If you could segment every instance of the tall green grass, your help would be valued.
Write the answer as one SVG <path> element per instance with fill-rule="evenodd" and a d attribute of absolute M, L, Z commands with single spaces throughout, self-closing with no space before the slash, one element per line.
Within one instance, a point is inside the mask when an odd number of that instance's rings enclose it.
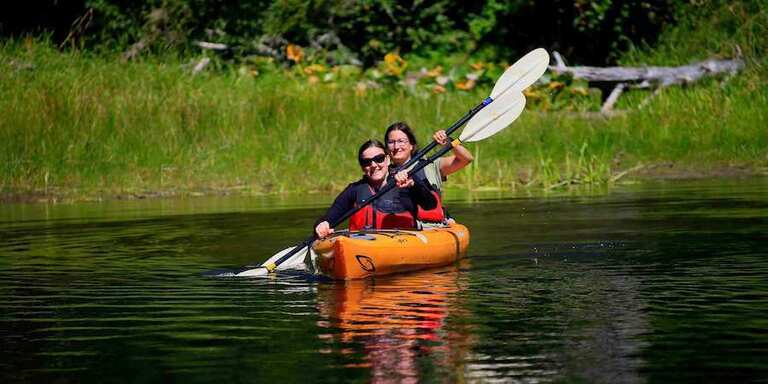
<path fill-rule="evenodd" d="M 339 189 L 359 174 L 355 159 L 357 147 L 366 138 L 381 138 L 384 127 L 395 119 L 407 119 L 416 126 L 437 127 L 458 116 L 480 96 L 460 95 L 430 99 L 414 98 L 400 92 L 378 92 L 358 97 L 353 86 L 311 85 L 302 79 L 278 78 L 252 78 L 235 73 L 191 75 L 176 59 L 162 58 L 127 64 L 116 59 L 59 52 L 42 43 L 4 45 L 0 59 L 5 68 L 0 74 L 0 158 L 2 165 L 2 188 L 7 191 L 42 190 L 80 190 L 85 192 L 126 193 L 153 191 L 184 191 L 237 188 L 255 192 L 280 192 Z"/>
<path fill-rule="evenodd" d="M 380 138 L 386 126 L 401 119 L 415 127 L 422 144 L 428 141 L 432 131 L 449 126 L 486 95 L 488 89 L 417 97 L 397 89 L 372 90 L 360 96 L 352 83 L 309 84 L 306 79 L 274 75 L 253 77 L 226 70 L 190 75 L 190 66 L 174 57 L 155 57 L 125 64 L 115 57 L 58 51 L 43 41 L 6 42 L 0 50 L 0 189 L 6 193 L 43 193 L 81 198 L 125 194 L 213 192 L 270 193 L 338 190 L 361 174 L 355 159 L 358 144 L 369 138 Z M 528 110 L 511 127 L 488 140 L 468 146 L 477 158 L 471 166 L 452 176 L 447 188 L 486 189 L 551 188 L 574 184 L 602 184 L 614 182 L 631 170 L 660 163 L 674 163 L 677 167 L 702 169 L 739 165 L 758 170 L 768 166 L 768 78 L 765 54 L 768 19 L 766 9 L 725 8 L 710 15 L 710 23 L 684 25 L 664 35 L 657 51 L 635 50 L 626 56 L 626 63 L 683 64 L 715 54 L 725 55 L 739 46 L 749 66 L 735 77 L 710 79 L 690 86 L 665 88 L 641 109 L 637 107 L 650 93 L 634 91 L 624 96 L 620 105 L 629 112 L 610 117 Z M 725 26 L 736 29 L 720 33 Z"/>

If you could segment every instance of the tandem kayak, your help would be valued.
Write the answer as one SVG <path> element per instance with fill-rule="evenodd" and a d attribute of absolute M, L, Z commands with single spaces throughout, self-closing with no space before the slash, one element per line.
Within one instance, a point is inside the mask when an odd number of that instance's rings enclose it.
<path fill-rule="evenodd" d="M 314 263 L 319 272 L 335 279 L 356 279 L 417 270 L 447 265 L 455 262 L 466 255 L 470 235 L 468 229 L 463 225 L 455 223 L 445 227 L 426 228 L 422 230 L 380 230 L 345 232 L 340 232 L 327 238 L 315 241 L 311 247 L 316 257 Z"/>

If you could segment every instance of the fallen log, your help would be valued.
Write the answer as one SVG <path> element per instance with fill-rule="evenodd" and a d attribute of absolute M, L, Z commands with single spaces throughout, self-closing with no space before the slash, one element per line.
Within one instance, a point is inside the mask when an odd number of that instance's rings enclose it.
<path fill-rule="evenodd" d="M 586 80 L 592 82 L 613 82 L 634 83 L 633 88 L 661 86 L 667 86 L 677 84 L 684 84 L 694 82 L 707 75 L 714 75 L 723 73 L 730 74 L 736 73 L 744 67 L 744 61 L 740 59 L 723 60 L 717 59 L 711 59 L 684 66 L 672 67 L 649 66 L 645 67 L 617 67 L 565 66 L 560 55 L 554 52 L 558 65 L 548 67 L 552 72 L 571 74 L 574 78 Z"/>
<path fill-rule="evenodd" d="M 674 67 L 651 66 L 641 67 L 603 67 L 581 66 L 567 66 L 558 52 L 552 52 L 557 65 L 549 66 L 550 71 L 557 74 L 568 74 L 577 79 L 585 80 L 589 82 L 612 83 L 617 83 L 615 87 L 601 108 L 601 112 L 609 113 L 623 91 L 627 88 L 657 88 L 652 96 L 658 94 L 658 89 L 672 85 L 681 85 L 693 83 L 706 76 L 711 76 L 721 74 L 732 75 L 742 69 L 746 63 L 740 58 L 727 60 L 717 59 L 711 59 L 687 65 Z"/>

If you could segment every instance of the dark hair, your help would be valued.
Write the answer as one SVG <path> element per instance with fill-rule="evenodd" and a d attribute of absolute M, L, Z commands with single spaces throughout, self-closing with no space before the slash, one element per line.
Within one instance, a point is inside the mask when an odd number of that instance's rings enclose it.
<path fill-rule="evenodd" d="M 385 154 L 388 154 L 387 150 L 385 145 L 379 141 L 374 139 L 372 139 L 363 143 L 360 147 L 358 153 L 358 162 L 362 167 L 362 158 L 363 152 L 369 148 L 375 147 L 383 150 Z"/>
<path fill-rule="evenodd" d="M 410 126 L 409 126 L 404 122 L 395 122 L 388 127 L 385 132 L 384 139 L 385 143 L 387 143 L 389 139 L 388 137 L 391 132 L 397 130 L 401 131 L 407 136 L 410 143 L 413 147 L 411 155 L 415 154 L 418 150 L 418 144 L 414 134 Z M 388 146 L 385 152 L 389 153 Z"/>

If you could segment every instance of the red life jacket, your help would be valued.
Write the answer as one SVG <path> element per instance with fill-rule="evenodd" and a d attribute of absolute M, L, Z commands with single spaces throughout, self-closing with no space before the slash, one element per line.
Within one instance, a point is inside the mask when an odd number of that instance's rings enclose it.
<path fill-rule="evenodd" d="M 412 212 L 406 210 L 400 202 L 398 189 L 394 188 L 378 199 L 352 215 L 349 220 L 349 230 L 354 231 L 364 229 L 375 229 L 416 228 L 417 224 Z M 356 198 L 355 207 L 360 206 L 371 197 L 375 194 L 372 189 L 368 184 L 362 183 L 356 186 Z"/>
<path fill-rule="evenodd" d="M 417 207 L 417 216 L 418 220 L 429 222 L 442 222 L 445 220 L 445 216 L 442 204 L 440 193 L 433 191 L 431 191 L 435 198 L 437 202 L 436 208 L 429 210 L 425 210 L 420 207 L 421 206 Z"/>
<path fill-rule="evenodd" d="M 443 222 L 445 219 L 445 215 L 444 210 L 442 205 L 442 201 L 440 192 L 435 190 L 435 186 L 429 183 L 429 181 L 426 176 L 424 169 L 423 168 L 416 172 L 415 177 L 418 177 L 424 180 L 425 183 L 429 185 L 433 188 L 432 193 L 436 199 L 437 203 L 436 207 L 430 210 L 425 210 L 420 207 L 417 207 L 417 218 L 422 221 L 429 222 Z"/>

